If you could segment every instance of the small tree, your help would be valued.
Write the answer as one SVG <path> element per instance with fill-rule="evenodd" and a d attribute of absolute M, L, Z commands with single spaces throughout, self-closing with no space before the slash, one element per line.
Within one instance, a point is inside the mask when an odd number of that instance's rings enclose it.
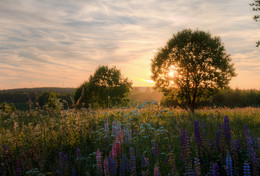
<path fill-rule="evenodd" d="M 13 103 L 9 104 L 6 102 L 4 102 L 0 104 L 0 110 L 6 113 L 16 112 L 14 111 L 16 111 L 16 108 L 14 104 Z"/>
<path fill-rule="evenodd" d="M 62 103 L 60 103 L 60 99 L 58 99 L 56 94 L 53 92 L 43 92 L 38 98 L 38 102 L 41 107 L 45 107 L 43 106 L 53 109 L 61 110 L 62 108 Z"/>
<path fill-rule="evenodd" d="M 260 11 L 260 0 L 254 0 L 254 2 L 249 4 L 251 5 L 250 6 L 254 7 L 253 8 L 253 11 Z M 260 15 L 254 15 L 253 19 L 258 22 L 259 22 L 260 16 Z M 257 41 L 256 44 L 257 47 L 259 47 L 260 43 L 260 41 Z"/>
<path fill-rule="evenodd" d="M 130 101 L 127 97 L 132 87 L 132 82 L 128 81 L 128 79 L 123 77 L 121 74 L 120 70 L 116 69 L 116 67 L 109 68 L 108 66 L 99 66 L 93 75 L 91 75 L 88 82 L 84 82 L 76 91 L 75 93 L 74 100 L 79 103 L 79 99 L 82 105 L 83 102 L 85 107 L 87 107 L 91 106 L 94 107 L 100 107 L 104 108 L 121 105 L 125 105 Z M 83 90 L 85 92 L 82 94 Z"/>
<path fill-rule="evenodd" d="M 231 79 L 235 74 L 233 66 L 230 56 L 226 52 L 224 47 L 219 37 L 213 37 L 208 33 L 199 30 L 193 31 L 189 29 L 186 29 L 174 35 L 168 42 L 165 47 L 160 49 L 152 61 L 152 79 L 156 82 L 156 87 L 166 95 L 170 95 L 177 99 L 185 108 L 189 108 L 193 113 L 198 101 L 208 99 L 220 89 L 227 87 Z"/>

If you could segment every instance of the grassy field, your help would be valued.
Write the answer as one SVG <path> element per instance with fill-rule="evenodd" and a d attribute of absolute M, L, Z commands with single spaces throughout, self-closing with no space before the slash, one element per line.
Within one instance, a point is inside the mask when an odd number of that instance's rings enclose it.
<path fill-rule="evenodd" d="M 260 149 L 259 145 L 260 131 L 260 108 L 210 109 L 197 110 L 194 115 L 182 109 L 167 109 L 151 103 L 146 103 L 135 108 L 129 109 L 111 109 L 94 111 L 89 109 L 73 110 L 44 110 L 40 109 L 24 112 L 19 112 L 8 114 L 0 112 L 0 142 L 2 147 L 0 153 L 0 175 L 128 175 L 247 175 L 259 175 L 259 161 Z"/>

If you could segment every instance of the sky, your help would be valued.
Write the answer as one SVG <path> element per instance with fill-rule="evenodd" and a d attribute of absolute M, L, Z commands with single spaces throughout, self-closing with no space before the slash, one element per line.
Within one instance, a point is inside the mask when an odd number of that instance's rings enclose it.
<path fill-rule="evenodd" d="M 260 48 L 255 47 L 256 41 L 260 40 L 260 23 L 253 20 L 255 13 L 249 5 L 252 0 L 192 0 L 188 1 L 178 0 L 0 0 L 0 89 L 43 87 L 77 87 L 89 78 L 99 65 L 116 66 L 126 78 L 132 81 L 134 86 L 155 86 L 151 81 L 151 75 L 150 68 L 151 62 L 157 50 L 165 45 L 168 40 L 177 32 L 187 28 L 194 30 L 198 29 L 210 33 L 214 36 L 219 36 L 224 44 L 226 51 L 230 54 L 238 75 L 230 83 L 231 88 L 250 89 L 260 89 Z"/>

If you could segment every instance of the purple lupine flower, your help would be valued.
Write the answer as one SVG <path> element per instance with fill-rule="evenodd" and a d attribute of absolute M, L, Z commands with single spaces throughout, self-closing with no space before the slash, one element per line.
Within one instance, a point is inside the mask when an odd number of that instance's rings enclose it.
<path fill-rule="evenodd" d="M 199 123 L 196 119 L 194 122 L 195 137 L 195 140 L 197 144 L 197 145 L 201 146 L 201 141 L 200 130 Z"/>
<path fill-rule="evenodd" d="M 64 168 L 66 171 L 67 173 L 68 171 L 68 155 L 66 154 L 64 154 L 63 158 L 64 164 Z"/>
<path fill-rule="evenodd" d="M 235 140 L 233 141 L 232 142 L 232 147 L 233 147 L 235 151 L 240 151 L 241 149 L 240 141 L 239 140 Z"/>
<path fill-rule="evenodd" d="M 136 176 L 136 165 L 135 154 L 133 146 L 132 148 L 131 146 L 129 150 L 130 156 L 130 163 L 129 161 L 130 169 L 130 175 L 132 176 Z"/>
<path fill-rule="evenodd" d="M 160 175 L 159 168 L 156 164 L 154 167 L 154 176 L 159 176 Z"/>
<path fill-rule="evenodd" d="M 252 139 L 248 136 L 246 139 L 246 144 L 248 157 L 251 157 L 254 152 L 253 143 Z"/>
<path fill-rule="evenodd" d="M 64 168 L 63 163 L 63 153 L 61 152 L 59 152 L 58 156 L 59 166 L 58 171 L 59 175 L 63 175 L 63 166 Z"/>
<path fill-rule="evenodd" d="M 104 161 L 104 176 L 110 176 L 109 171 L 109 162 L 107 158 L 107 156 Z"/>
<path fill-rule="evenodd" d="M 0 166 L 0 176 L 4 175 L 3 174 L 3 172 Z"/>
<path fill-rule="evenodd" d="M 200 156 L 200 152 L 202 147 L 202 142 L 200 132 L 199 122 L 196 120 L 195 119 L 194 125 L 195 135 L 195 139 L 199 154 Z"/>
<path fill-rule="evenodd" d="M 259 138 L 257 137 L 253 138 L 256 140 L 254 140 L 255 148 L 256 150 L 260 149 L 259 146 L 260 148 L 259 143 Z"/>
<path fill-rule="evenodd" d="M 111 158 L 110 157 L 109 163 L 110 161 L 109 167 L 110 165 L 110 170 L 111 176 L 116 176 L 116 163 L 115 159 Z"/>
<path fill-rule="evenodd" d="M 156 146 L 154 141 L 152 141 L 152 145 L 151 143 L 152 147 L 151 150 L 153 155 L 156 156 Z"/>
<path fill-rule="evenodd" d="M 131 144 L 132 142 L 132 130 L 128 129 L 129 128 L 124 128 L 124 143 L 127 144 Z"/>
<path fill-rule="evenodd" d="M 125 167 L 126 172 L 129 173 L 130 172 L 130 168 L 127 156 L 126 155 L 125 153 L 123 156 L 123 160 Z"/>
<path fill-rule="evenodd" d="M 72 171 L 72 176 L 77 176 L 77 173 L 75 168 L 73 168 Z"/>
<path fill-rule="evenodd" d="M 217 163 L 213 163 L 211 170 L 211 172 L 212 176 L 220 176 L 219 169 L 219 167 Z"/>
<path fill-rule="evenodd" d="M 226 172 L 228 176 L 233 176 L 234 175 L 233 172 L 232 160 L 231 156 L 229 152 L 227 152 L 226 161 Z"/>
<path fill-rule="evenodd" d="M 200 176 L 201 174 L 200 165 L 200 161 L 196 156 L 194 159 L 194 164 L 196 176 Z"/>
<path fill-rule="evenodd" d="M 233 159 L 233 165 L 234 165 L 233 169 L 234 175 L 239 175 L 240 164 L 239 161 L 239 153 L 238 153 L 240 149 L 240 142 L 237 140 L 232 140 L 231 147 L 231 151 Z"/>
<path fill-rule="evenodd" d="M 207 134 L 206 125 L 203 123 L 201 123 L 201 129 L 200 127 L 201 131 L 201 140 L 203 151 L 203 153 L 205 153 L 207 149 L 206 146 L 207 148 L 207 143 L 206 138 Z"/>
<path fill-rule="evenodd" d="M 223 157 L 225 157 L 226 150 L 225 139 L 224 125 L 220 124 L 219 125 L 219 134 L 220 138 L 219 143 L 219 148 L 221 152 Z"/>
<path fill-rule="evenodd" d="M 229 119 L 228 116 L 225 116 L 224 119 L 224 126 L 225 140 L 226 145 L 228 148 L 229 149 L 230 149 L 231 139 L 231 135 L 229 123 Z"/>
<path fill-rule="evenodd" d="M 246 139 L 247 138 L 248 130 L 247 124 L 245 122 L 244 129 L 244 138 Z"/>
<path fill-rule="evenodd" d="M 3 144 L 2 146 L 4 153 L 8 150 L 7 149 L 6 144 Z"/>
<path fill-rule="evenodd" d="M 121 130 L 121 122 L 119 121 L 117 121 L 117 135 Z"/>
<path fill-rule="evenodd" d="M 80 148 L 77 148 L 76 155 L 77 158 L 75 159 L 80 160 L 81 156 L 81 153 Z"/>
<path fill-rule="evenodd" d="M 117 122 L 114 120 L 112 123 L 112 132 L 114 136 L 117 136 Z"/>
<path fill-rule="evenodd" d="M 120 176 L 125 176 L 125 167 L 124 158 L 122 158 L 120 164 Z"/>
<path fill-rule="evenodd" d="M 192 169 L 192 161 L 190 157 L 191 151 L 190 141 L 189 139 L 188 132 L 184 130 L 182 130 L 181 133 L 181 151 L 182 149 L 181 154 L 182 155 L 184 162 L 183 160 L 185 167 L 185 171 L 184 175 L 187 175 L 194 174 L 193 170 Z"/>
<path fill-rule="evenodd" d="M 218 150 L 220 150 L 220 146 L 221 136 L 221 132 L 219 129 L 216 133 L 216 146 Z"/>
<path fill-rule="evenodd" d="M 253 170 L 253 174 L 259 176 L 259 168 L 260 170 L 259 165 L 259 158 L 258 160 L 255 150 L 253 154 L 252 153 L 252 158 Z"/>
<path fill-rule="evenodd" d="M 106 134 L 108 135 L 109 133 L 109 125 L 108 120 L 104 125 Z"/>
<path fill-rule="evenodd" d="M 17 160 L 15 166 L 15 176 L 22 176 L 21 163 L 19 160 Z"/>
<path fill-rule="evenodd" d="M 245 176 L 250 176 L 251 175 L 250 172 L 250 167 L 248 162 L 247 159 L 244 163 L 243 169 L 244 175 Z"/>
<path fill-rule="evenodd" d="M 181 133 L 181 144 L 182 154 L 184 161 L 185 162 L 189 163 L 191 165 L 190 155 L 191 151 L 190 145 L 190 141 L 188 136 L 188 132 L 184 130 L 182 130 Z"/>

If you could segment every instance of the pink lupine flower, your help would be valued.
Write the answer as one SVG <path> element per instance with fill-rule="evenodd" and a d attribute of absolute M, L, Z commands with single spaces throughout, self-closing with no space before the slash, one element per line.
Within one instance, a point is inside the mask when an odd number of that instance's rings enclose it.
<path fill-rule="evenodd" d="M 109 171 L 109 163 L 107 157 L 106 157 L 104 161 L 104 176 L 110 176 Z"/>
<path fill-rule="evenodd" d="M 118 138 L 117 137 L 115 146 L 116 150 L 116 157 L 119 157 L 121 153 L 121 147 L 120 138 Z"/>
<path fill-rule="evenodd" d="M 159 176 L 160 175 L 159 170 L 159 168 L 156 164 L 154 167 L 154 176 Z"/>
<path fill-rule="evenodd" d="M 96 153 L 96 158 L 98 170 L 98 175 L 101 176 L 102 174 L 102 163 L 101 162 L 102 158 L 100 150 L 98 149 Z"/>

